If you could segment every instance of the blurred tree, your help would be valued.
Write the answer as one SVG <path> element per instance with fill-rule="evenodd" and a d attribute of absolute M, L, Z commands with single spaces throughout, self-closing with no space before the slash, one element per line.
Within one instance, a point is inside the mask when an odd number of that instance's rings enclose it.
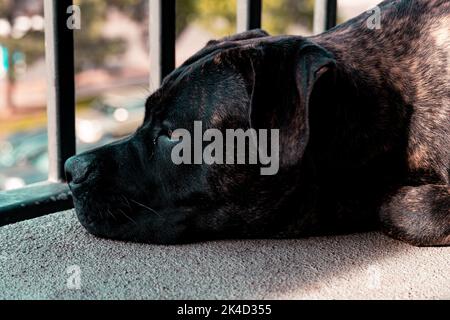
<path fill-rule="evenodd" d="M 177 36 L 184 30 L 186 26 L 194 20 L 197 14 L 197 10 L 196 3 L 199 0 L 176 0 L 176 32 Z"/>
<path fill-rule="evenodd" d="M 81 30 L 74 30 L 75 52 L 75 67 L 76 71 L 93 68 L 103 65 L 104 61 L 111 56 L 115 56 L 125 51 L 125 43 L 123 39 L 119 38 L 113 38 L 105 37 L 102 33 L 103 25 L 107 17 L 108 9 L 120 2 L 126 8 L 132 7 L 139 1 L 133 0 L 108 1 L 100 0 L 75 0 L 74 4 L 79 5 L 81 12 Z"/>
<path fill-rule="evenodd" d="M 8 52 L 7 59 L 8 73 L 7 71 L 6 83 L 5 102 L 6 112 L 14 112 L 13 93 L 16 80 L 16 57 L 26 56 L 26 60 L 20 62 L 26 62 L 30 63 L 34 61 L 44 53 L 44 38 L 42 30 L 36 30 L 30 27 L 28 30 L 20 29 L 18 30 L 14 28 L 15 19 L 18 15 L 27 13 L 26 1 L 22 0 L 0 0 L 0 17 L 8 22 L 10 26 L 10 32 L 0 37 L 0 45 L 6 47 Z"/>
<path fill-rule="evenodd" d="M 312 31 L 314 7 L 314 0 L 263 0 L 263 15 L 262 19 L 263 27 L 266 28 L 269 33 L 278 34 L 288 33 L 288 28 L 292 25 L 299 24 L 305 26 Z"/>
<path fill-rule="evenodd" d="M 207 29 L 218 36 L 223 36 L 235 33 L 236 13 L 236 0 L 232 1 L 222 0 L 211 1 L 207 0 L 200 0 L 195 2 L 194 10 L 197 14 L 192 17 L 194 22 L 200 23 Z"/>
<path fill-rule="evenodd" d="M 81 30 L 74 30 L 75 46 L 75 67 L 77 71 L 88 68 L 95 67 L 102 64 L 108 56 L 114 56 L 124 51 L 125 48 L 123 39 L 115 39 L 107 38 L 102 35 L 102 26 L 106 17 L 107 9 L 111 6 L 107 1 L 101 0 L 75 0 L 74 4 L 79 5 L 81 9 Z M 6 107 L 8 112 L 14 111 L 14 106 L 12 97 L 17 76 L 15 70 L 13 58 L 15 53 L 19 52 L 24 55 L 26 64 L 30 65 L 39 58 L 43 58 L 45 49 L 44 44 L 44 35 L 43 30 L 38 31 L 30 29 L 25 32 L 18 33 L 14 33 L 14 29 L 15 19 L 19 16 L 43 15 L 43 9 L 42 2 L 22 0 L 0 0 L 0 18 L 7 20 L 11 26 L 11 33 L 6 36 L 0 37 L 0 45 L 5 46 L 8 50 L 9 65 L 6 88 Z M 127 5 L 131 7 L 137 1 L 133 0 L 119 0 L 123 5 Z M 38 6 L 34 6 L 30 12 L 28 4 L 32 2 L 41 4 Z"/>
<path fill-rule="evenodd" d="M 262 20 L 263 28 L 272 34 L 279 34 L 286 33 L 291 25 L 300 24 L 312 29 L 314 0 L 263 0 L 263 13 Z M 188 18 L 188 22 L 199 22 L 218 36 L 224 36 L 235 32 L 236 18 L 236 0 L 232 1 L 228 0 L 199 0 L 193 2 L 193 12 L 196 13 Z M 177 2 L 183 2 L 186 0 L 180 0 Z"/>
<path fill-rule="evenodd" d="M 102 33 L 103 25 L 107 17 L 108 9 L 117 8 L 142 26 L 143 42 L 148 43 L 148 0 L 74 0 L 74 4 L 79 5 L 81 9 L 81 30 L 75 30 L 75 66 L 77 71 L 103 65 L 105 60 L 110 56 L 116 56 L 126 50 L 124 39 L 116 38 L 107 38 Z M 176 0 L 177 10 L 177 23 L 176 34 L 180 34 L 188 24 L 194 22 L 202 25 L 217 36 L 235 33 L 236 11 L 236 0 Z M 291 24 L 301 24 L 311 28 L 312 22 L 314 0 L 263 0 L 263 27 L 272 34 L 286 33 Z M 16 37 L 0 37 L 0 44 L 9 48 L 10 66 L 13 65 L 12 57 L 14 52 L 20 52 L 24 54 L 28 65 L 44 55 L 44 39 L 43 32 L 31 30 Z M 15 18 L 19 15 L 43 14 L 42 9 L 42 1 L 24 0 L 0 0 L 0 18 L 7 19 L 13 26 Z M 8 77 L 8 105 L 13 108 L 11 95 L 16 77 L 13 67 L 9 67 Z M 24 10 L 30 3 L 34 5 L 35 12 Z M 36 3 L 40 4 L 36 10 Z"/>

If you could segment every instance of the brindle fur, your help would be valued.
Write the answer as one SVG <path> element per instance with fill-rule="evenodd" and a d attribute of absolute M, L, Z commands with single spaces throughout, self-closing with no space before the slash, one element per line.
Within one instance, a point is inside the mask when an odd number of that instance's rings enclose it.
<path fill-rule="evenodd" d="M 134 135 L 122 141 L 70 159 L 66 165 L 78 217 L 89 231 L 100 236 L 146 242 L 171 243 L 228 237 L 295 237 L 370 229 L 378 225 L 389 235 L 415 245 L 450 245 L 450 2 L 446 0 L 389 0 L 381 3 L 381 29 L 369 29 L 366 24 L 369 14 L 365 13 L 323 34 L 308 38 L 297 36 L 269 36 L 264 31 L 256 30 L 213 41 L 168 76 L 159 90 L 147 99 L 145 122 Z M 260 176 L 258 167 L 249 165 L 177 166 L 171 165 L 163 134 L 167 129 L 192 128 L 193 120 L 202 120 L 205 128 L 280 128 L 280 172 L 274 176 Z M 87 173 L 81 184 L 70 181 Z"/>

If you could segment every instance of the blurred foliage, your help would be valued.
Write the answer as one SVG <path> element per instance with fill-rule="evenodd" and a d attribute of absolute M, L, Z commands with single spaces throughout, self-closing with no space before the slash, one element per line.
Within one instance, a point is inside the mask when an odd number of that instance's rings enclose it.
<path fill-rule="evenodd" d="M 102 33 L 102 29 L 106 19 L 108 9 L 115 5 L 116 2 L 126 7 L 119 7 L 122 9 L 135 5 L 135 2 L 141 2 L 134 0 L 107 1 L 101 0 L 75 0 L 74 4 L 79 5 L 81 13 L 81 30 L 74 30 L 75 52 L 75 67 L 77 71 L 94 67 L 101 66 L 108 57 L 117 55 L 125 51 L 125 43 L 123 39 L 117 38 L 107 38 Z"/>
<path fill-rule="evenodd" d="M 283 34 L 288 32 L 289 26 L 296 24 L 304 25 L 305 26 L 312 30 L 313 22 L 314 0 L 263 0 L 263 10 L 262 23 L 264 28 L 271 34 Z"/>
<path fill-rule="evenodd" d="M 184 30 L 186 26 L 194 20 L 197 14 L 196 5 L 197 0 L 176 0 L 176 34 L 177 36 Z"/>
<path fill-rule="evenodd" d="M 263 0 L 262 7 L 263 7 L 262 26 L 265 30 L 272 34 L 280 34 L 287 33 L 290 26 L 296 24 L 300 24 L 312 29 L 314 0 Z M 189 22 L 198 22 L 218 36 L 222 36 L 235 33 L 236 17 L 236 1 L 224 0 L 178 0 L 177 5 L 181 2 L 192 2 L 195 14 L 190 17 Z"/>
<path fill-rule="evenodd" d="M 109 9 L 115 7 L 137 22 L 141 24 L 143 32 L 143 41 L 147 42 L 148 6 L 148 0 L 74 0 L 74 4 L 79 5 L 81 9 L 81 30 L 75 30 L 74 34 L 75 38 L 76 58 L 75 64 L 77 70 L 85 69 L 102 65 L 109 56 L 115 56 L 121 53 L 126 49 L 124 40 L 119 38 L 106 38 L 101 32 Z M 236 0 L 177 0 L 177 31 L 178 36 L 189 23 L 198 23 L 217 36 L 222 36 L 235 33 L 236 17 Z M 272 34 L 287 33 L 290 25 L 299 24 L 308 27 L 312 27 L 314 0 L 263 0 L 263 28 Z M 28 65 L 44 54 L 44 37 L 42 32 L 28 32 L 19 40 L 0 38 L 0 42 L 10 48 L 11 51 L 20 51 L 25 53 Z M 19 8 L 27 0 L 0 0 L 0 17 L 12 21 Z"/>
<path fill-rule="evenodd" d="M 236 1 L 218 0 L 213 1 L 207 0 L 198 0 L 193 2 L 195 3 L 194 10 L 196 14 L 193 18 L 193 22 L 198 22 L 211 32 L 218 36 L 228 35 L 237 32 L 235 31 L 236 17 Z"/>
<path fill-rule="evenodd" d="M 43 55 L 45 49 L 44 44 L 44 36 L 43 32 L 31 31 L 23 35 L 23 37 L 19 39 L 15 39 L 8 37 L 0 37 L 0 45 L 8 47 L 10 64 L 12 63 L 12 54 L 15 52 L 21 52 L 25 53 L 26 61 L 27 63 L 31 63 Z M 7 0 L 0 0 L 0 18 L 7 19 L 12 24 L 16 12 L 20 9 L 21 1 Z M 15 79 L 14 68 L 9 68 L 8 78 L 13 82 Z"/>
<path fill-rule="evenodd" d="M 22 38 L 18 40 L 9 38 L 4 38 L 0 37 L 0 44 L 8 48 L 9 53 L 10 63 L 11 64 L 12 53 L 17 52 L 21 52 L 25 53 L 25 59 L 27 64 L 33 63 L 34 61 L 43 56 L 45 48 L 44 43 L 44 36 L 42 32 L 33 31 L 26 34 Z M 13 68 L 9 68 L 9 75 L 10 79 L 14 80 L 15 76 Z"/>
<path fill-rule="evenodd" d="M 1 0 L 0 3 L 0 11 L 2 14 L 3 16 L 4 12 L 6 12 L 7 8 L 7 7 L 9 4 L 7 0 Z"/>
<path fill-rule="evenodd" d="M 81 30 L 74 30 L 75 46 L 75 66 L 77 71 L 88 68 L 102 65 L 107 57 L 117 55 L 125 50 L 125 42 L 121 39 L 113 39 L 107 38 L 102 35 L 102 28 L 106 18 L 107 10 L 117 3 L 121 4 L 120 9 L 133 6 L 142 0 L 118 0 L 114 1 L 94 0 L 75 0 L 74 4 L 80 6 L 81 12 Z M 29 31 L 22 37 L 18 39 L 0 37 L 0 44 L 5 45 L 12 52 L 19 51 L 25 53 L 27 64 L 31 64 L 37 59 L 44 55 L 44 32 Z M 23 1 L 5 0 L 0 0 L 0 18 L 6 18 L 12 25 L 14 19 L 20 11 Z M 36 12 L 33 14 L 43 14 L 42 9 L 41 12 Z M 10 75 L 11 81 L 15 75 Z"/>

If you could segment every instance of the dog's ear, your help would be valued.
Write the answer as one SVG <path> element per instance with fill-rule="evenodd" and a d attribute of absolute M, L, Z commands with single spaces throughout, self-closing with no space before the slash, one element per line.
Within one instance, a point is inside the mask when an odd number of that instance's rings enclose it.
<path fill-rule="evenodd" d="M 245 31 L 240 33 L 225 37 L 215 40 L 210 40 L 206 45 L 207 47 L 216 45 L 222 42 L 231 41 L 247 40 L 250 39 L 265 37 L 269 36 L 269 34 L 265 31 L 261 29 L 251 29 L 253 30 Z"/>
<path fill-rule="evenodd" d="M 321 81 L 325 75 L 334 76 L 335 62 L 332 54 L 322 47 L 305 38 L 293 37 L 288 37 L 285 39 L 281 38 L 271 43 L 263 43 L 260 48 L 253 52 L 250 58 L 251 70 L 247 69 L 247 78 L 250 78 L 248 90 L 251 102 L 249 112 L 250 126 L 256 129 L 279 129 L 280 145 L 280 167 L 296 165 L 301 160 L 309 140 L 309 111 L 311 107 L 311 96 L 314 90 L 327 90 L 320 86 L 329 85 L 330 81 Z"/>

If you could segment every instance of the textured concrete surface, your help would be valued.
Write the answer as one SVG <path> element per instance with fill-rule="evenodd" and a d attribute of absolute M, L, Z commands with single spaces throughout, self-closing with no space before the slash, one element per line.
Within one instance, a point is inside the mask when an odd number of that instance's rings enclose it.
<path fill-rule="evenodd" d="M 0 298 L 27 299 L 93 299 L 148 299 L 170 298 L 281 299 L 330 299 L 428 298 L 450 299 L 450 248 L 416 248 L 390 239 L 378 233 L 294 240 L 223 241 L 177 246 L 159 246 L 127 243 L 98 239 L 86 233 L 78 223 L 72 210 L 0 228 Z M 74 277 L 77 267 L 80 272 L 80 289 L 69 289 L 67 283 L 77 286 Z"/>

